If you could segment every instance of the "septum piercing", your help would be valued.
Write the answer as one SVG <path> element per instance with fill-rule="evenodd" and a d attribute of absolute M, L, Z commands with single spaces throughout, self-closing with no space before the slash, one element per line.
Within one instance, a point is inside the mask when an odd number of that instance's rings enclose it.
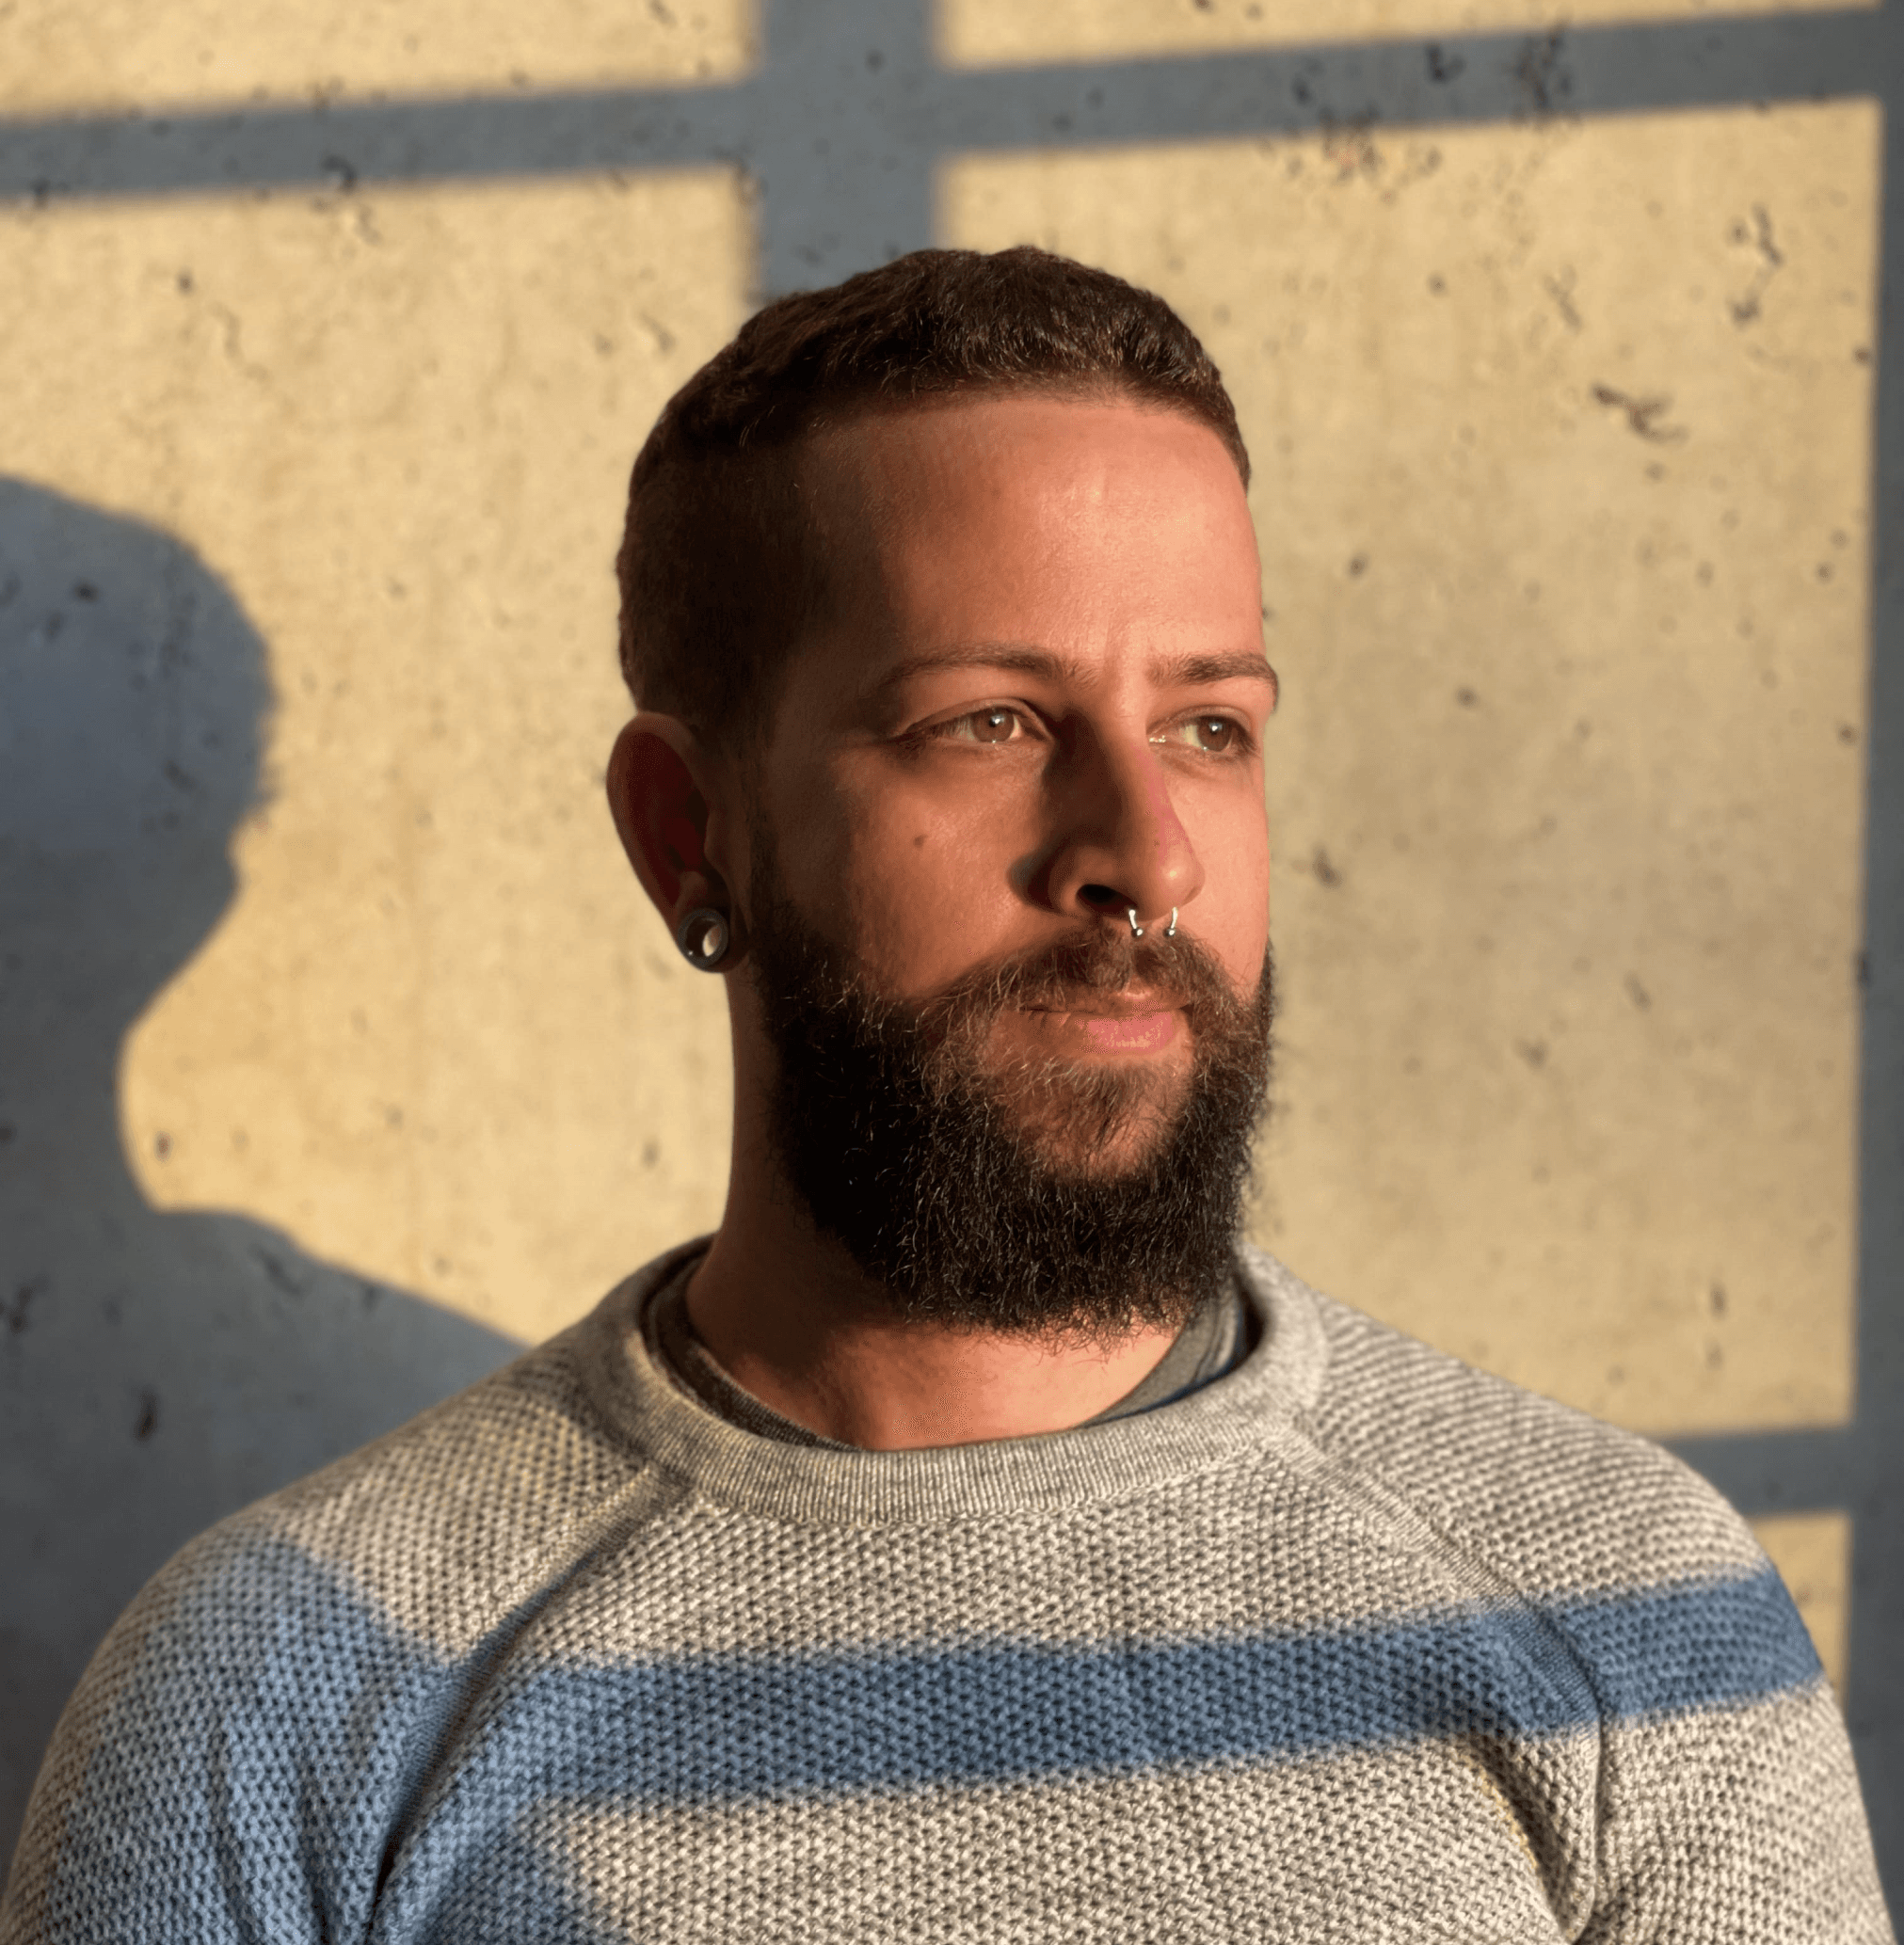
<path fill-rule="evenodd" d="M 1145 928 L 1139 924 L 1135 906 L 1127 907 L 1127 916 L 1132 935 L 1140 939 L 1145 935 Z M 1177 924 L 1177 908 L 1173 906 L 1169 924 L 1164 933 L 1165 938 L 1173 938 L 1176 935 Z"/>

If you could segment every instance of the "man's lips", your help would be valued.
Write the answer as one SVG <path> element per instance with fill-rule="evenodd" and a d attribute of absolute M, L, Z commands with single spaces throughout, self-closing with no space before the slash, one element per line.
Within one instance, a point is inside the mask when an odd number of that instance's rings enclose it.
<path fill-rule="evenodd" d="M 1134 1013 L 1074 1014 L 1093 1045 L 1108 1050 L 1134 1052 L 1158 1050 L 1169 1044 L 1176 1033 L 1179 1015 L 1175 1009 Z"/>
<path fill-rule="evenodd" d="M 1091 994 L 1074 1004 L 1047 1004 L 1023 1010 L 1034 1030 L 1063 1039 L 1079 1037 L 1095 1049 L 1118 1052 L 1147 1052 L 1168 1046 L 1178 1032 L 1182 1002 L 1172 996 L 1155 992 L 1125 993 L 1114 995 Z"/>

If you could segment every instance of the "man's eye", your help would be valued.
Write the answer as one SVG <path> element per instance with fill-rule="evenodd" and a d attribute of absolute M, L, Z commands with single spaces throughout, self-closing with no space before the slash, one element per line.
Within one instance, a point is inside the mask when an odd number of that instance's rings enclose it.
<path fill-rule="evenodd" d="M 1022 725 L 1018 712 L 1008 708 L 999 707 L 974 711 L 944 725 L 940 733 L 952 739 L 986 743 L 1000 743 L 1011 741 L 1020 732 Z"/>
<path fill-rule="evenodd" d="M 1156 741 L 1175 740 L 1206 754 L 1216 755 L 1235 754 L 1242 745 L 1242 733 L 1240 725 L 1232 718 L 1209 715 L 1188 718 L 1174 725 Z"/>

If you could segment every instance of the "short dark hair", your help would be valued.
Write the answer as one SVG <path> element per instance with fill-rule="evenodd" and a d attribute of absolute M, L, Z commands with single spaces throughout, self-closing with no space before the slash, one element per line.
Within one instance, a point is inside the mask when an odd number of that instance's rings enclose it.
<path fill-rule="evenodd" d="M 634 462 L 619 570 L 621 671 L 638 705 L 679 714 L 708 741 L 731 745 L 766 725 L 780 668 L 822 597 L 816 551 L 795 488 L 791 454 L 801 438 L 850 415 L 967 391 L 1110 391 L 1179 411 L 1208 426 L 1224 443 L 1247 486 L 1250 466 L 1232 404 L 1214 363 L 1167 302 L 1112 275 L 1028 246 L 994 253 L 924 248 L 827 289 L 787 295 L 765 307 L 670 400 Z"/>

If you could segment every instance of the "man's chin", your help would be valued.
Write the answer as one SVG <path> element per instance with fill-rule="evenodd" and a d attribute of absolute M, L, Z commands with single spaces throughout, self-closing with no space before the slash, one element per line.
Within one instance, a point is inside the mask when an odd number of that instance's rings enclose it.
<path fill-rule="evenodd" d="M 1042 1172 L 1054 1180 L 1096 1186 L 1141 1178 L 1176 1138 L 1190 1090 L 1191 1076 L 1129 1062 L 1052 1068 L 1032 1084 L 997 1102 L 1002 1119 L 1020 1146 Z"/>

